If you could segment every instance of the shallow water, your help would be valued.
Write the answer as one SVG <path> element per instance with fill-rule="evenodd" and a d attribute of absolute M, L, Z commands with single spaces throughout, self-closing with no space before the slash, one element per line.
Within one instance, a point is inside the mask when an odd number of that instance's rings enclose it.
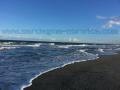
<path fill-rule="evenodd" d="M 119 45 L 58 45 L 42 44 L 39 46 L 34 45 L 32 46 L 9 46 L 5 47 L 1 46 L 0 53 L 0 90 L 20 90 L 23 85 L 28 85 L 31 78 L 32 78 L 39 74 L 54 68 L 61 67 L 66 64 L 75 62 L 79 61 L 88 60 L 94 60 L 99 57 L 97 56 L 106 55 L 111 55 L 116 54 L 120 47 Z"/>

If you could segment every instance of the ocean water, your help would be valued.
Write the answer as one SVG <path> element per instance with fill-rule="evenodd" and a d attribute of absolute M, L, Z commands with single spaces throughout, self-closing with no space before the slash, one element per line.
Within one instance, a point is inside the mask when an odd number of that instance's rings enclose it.
<path fill-rule="evenodd" d="M 36 77 L 41 74 L 53 69 L 62 67 L 66 65 L 71 63 L 85 61 L 90 60 L 94 60 L 103 55 L 110 55 L 117 54 L 117 50 L 118 52 L 120 49 L 120 45 L 94 45 L 96 44 L 90 45 L 86 44 L 76 45 L 64 45 L 46 44 L 36 44 L 34 45 L 30 45 L 18 46 L 20 45 L 14 46 L 0 46 L 0 90 L 21 90 L 25 87 L 29 85 L 31 85 L 31 81 Z"/>

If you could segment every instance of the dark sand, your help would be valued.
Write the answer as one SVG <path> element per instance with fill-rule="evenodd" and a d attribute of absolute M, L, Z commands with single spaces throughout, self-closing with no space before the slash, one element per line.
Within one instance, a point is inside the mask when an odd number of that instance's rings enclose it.
<path fill-rule="evenodd" d="M 33 85 L 24 89 L 25 90 L 120 90 L 120 54 L 116 55 L 110 56 L 105 56 L 93 61 L 89 61 L 77 63 L 65 66 L 64 68 L 57 69 L 44 74 L 38 77 L 37 79 L 33 80 Z"/>

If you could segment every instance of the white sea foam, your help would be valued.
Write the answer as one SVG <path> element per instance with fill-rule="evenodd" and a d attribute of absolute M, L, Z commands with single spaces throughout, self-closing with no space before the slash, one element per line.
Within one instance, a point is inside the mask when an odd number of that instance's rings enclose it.
<path fill-rule="evenodd" d="M 104 49 L 98 48 L 98 51 L 103 52 L 104 52 Z"/>
<path fill-rule="evenodd" d="M 118 48 L 114 50 L 120 51 L 120 48 Z"/>
<path fill-rule="evenodd" d="M 42 43 L 37 43 L 35 44 L 31 45 L 33 44 L 25 45 L 1 45 L 0 49 L 1 48 L 9 48 L 7 49 L 11 48 L 24 47 L 26 46 L 31 47 L 38 47 L 42 45 Z"/>
<path fill-rule="evenodd" d="M 50 43 L 51 46 L 54 46 L 56 44 L 54 43 Z"/>
<path fill-rule="evenodd" d="M 75 46 L 77 46 L 84 47 L 89 45 L 83 44 L 79 45 L 58 45 L 59 48 L 69 48 Z"/>
<path fill-rule="evenodd" d="M 37 43 L 33 45 L 26 45 L 24 46 L 35 47 L 39 47 L 43 44 L 41 43 Z"/>
<path fill-rule="evenodd" d="M 5 47 L 7 46 L 2 46 L 1 48 L 0 46 L 0 50 L 12 49 L 19 48 L 15 46 L 10 47 L 12 46 L 9 46 Z"/>
<path fill-rule="evenodd" d="M 83 52 L 84 52 L 85 54 L 86 50 L 87 49 L 82 49 L 78 51 Z"/>
<path fill-rule="evenodd" d="M 6 45 L 0 46 L 0 50 L 5 50 L 14 49 L 22 47 L 40 47 L 41 43 L 36 43 L 38 44 L 30 45 Z"/>
<path fill-rule="evenodd" d="M 82 62 L 85 61 L 98 59 L 99 57 L 97 55 L 97 57 L 93 59 L 81 60 L 72 61 L 68 63 L 64 64 L 61 66 L 49 69 L 49 70 L 42 72 L 41 72 L 37 75 L 31 79 L 30 80 L 28 85 L 23 85 L 20 90 L 24 90 L 24 88 L 26 88 L 32 85 L 32 81 L 43 74 L 56 69 L 65 67 L 67 65 L 73 64 L 78 62 Z"/>
<path fill-rule="evenodd" d="M 62 46 L 58 46 L 58 48 L 68 48 L 72 46 L 69 45 L 60 45 Z"/>

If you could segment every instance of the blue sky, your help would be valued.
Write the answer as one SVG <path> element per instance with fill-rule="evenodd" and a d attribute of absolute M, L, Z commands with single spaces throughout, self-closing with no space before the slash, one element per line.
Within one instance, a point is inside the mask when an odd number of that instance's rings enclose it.
<path fill-rule="evenodd" d="M 103 28 L 104 25 L 105 29 L 107 27 L 111 29 L 119 29 L 120 15 L 120 0 L 0 0 L 0 30 L 5 29 L 50 29 L 74 29 L 91 28 Z M 97 41 L 102 38 L 101 37 L 101 34 L 97 40 L 97 37 L 95 37 L 99 35 L 85 35 L 81 34 L 75 37 L 80 38 L 80 41 L 83 41 L 90 42 L 89 37 L 92 38 L 92 37 L 96 39 L 91 42 Z M 108 42 L 110 42 L 114 41 L 115 42 L 119 42 L 119 40 L 113 39 L 113 37 L 118 38 L 120 38 L 119 35 L 110 35 L 106 37 L 106 35 L 103 35 L 102 37 L 104 37 L 106 41 L 107 40 L 112 38 L 112 40 Z M 39 35 L 36 37 L 33 35 L 28 35 L 27 39 L 28 38 L 35 38 L 39 37 Z M 61 37 L 55 37 L 55 36 L 51 38 L 65 39 Z M 23 35 L 21 35 L 17 37 L 26 37 Z M 52 32 L 52 30 L 48 30 L 48 32 Z M 115 17 L 115 19 L 112 18 Z M 46 38 L 48 37 L 46 36 L 45 36 Z M 6 37 L 7 39 L 7 34 Z"/>

